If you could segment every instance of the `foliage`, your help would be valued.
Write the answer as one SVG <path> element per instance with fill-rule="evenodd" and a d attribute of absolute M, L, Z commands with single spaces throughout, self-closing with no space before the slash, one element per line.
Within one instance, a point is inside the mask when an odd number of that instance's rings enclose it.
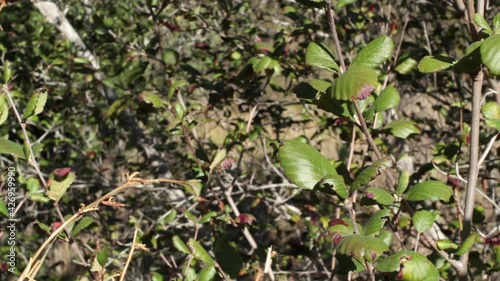
<path fill-rule="evenodd" d="M 334 1 L 312 0 L 288 1 L 68 1 L 64 4 L 44 1 L 7 3 L 0 12 L 0 48 L 3 73 L 0 100 L 0 166 L 3 172 L 0 206 L 1 225 L 16 217 L 16 263 L 9 275 L 12 279 L 30 277 L 40 280 L 106 280 L 121 275 L 131 280 L 258 280 L 268 274 L 279 279 L 329 280 L 420 280 L 497 278 L 500 270 L 495 194 L 499 193 L 499 178 L 500 82 L 500 14 L 497 7 L 472 15 L 477 31 L 462 23 L 464 11 L 448 4 L 401 1 Z M 480 132 L 477 174 L 481 184 L 479 196 L 467 197 L 466 182 L 471 182 L 472 132 Z M 470 107 L 477 104 L 468 91 L 476 91 L 477 73 L 483 73 L 489 82 L 478 85 L 483 92 L 479 114 Z M 52 5 L 52 12 L 62 11 L 56 21 L 40 5 Z M 462 215 L 472 206 L 474 214 L 470 221 Z M 1 247 L 0 254 L 7 255 L 11 247 Z M 11 265 L 2 261 L 2 275 Z M 476 129 L 474 118 L 482 119 Z"/>

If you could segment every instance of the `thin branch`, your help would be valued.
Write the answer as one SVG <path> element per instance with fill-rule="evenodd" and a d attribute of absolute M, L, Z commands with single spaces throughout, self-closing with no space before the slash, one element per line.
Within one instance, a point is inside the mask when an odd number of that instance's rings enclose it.
<path fill-rule="evenodd" d="M 325 8 L 327 18 L 330 29 L 335 46 L 337 54 L 337 58 L 339 61 L 342 68 L 342 71 L 346 71 L 346 67 L 342 53 L 340 43 L 336 29 L 336 27 L 334 19 L 333 11 L 330 3 L 327 3 L 327 5 Z"/>

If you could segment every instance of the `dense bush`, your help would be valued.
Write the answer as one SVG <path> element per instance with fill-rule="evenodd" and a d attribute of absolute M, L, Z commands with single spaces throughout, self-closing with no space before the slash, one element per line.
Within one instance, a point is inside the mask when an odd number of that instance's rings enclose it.
<path fill-rule="evenodd" d="M 492 280 L 499 277 L 500 248 L 498 223 L 500 99 L 500 14 L 497 6 L 485 6 L 484 1 L 332 1 L 309 0 L 253 1 L 69 1 L 64 3 L 15 1 L 5 4 L 0 13 L 0 48 L 4 73 L 0 101 L 0 163 L 3 173 L 0 206 L 2 226 L 2 275 L 14 279 L 63 280 Z"/>

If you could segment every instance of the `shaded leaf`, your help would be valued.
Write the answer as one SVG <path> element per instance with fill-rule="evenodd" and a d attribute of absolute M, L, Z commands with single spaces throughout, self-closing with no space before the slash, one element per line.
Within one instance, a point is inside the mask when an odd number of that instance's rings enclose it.
<path fill-rule="evenodd" d="M 455 63 L 453 67 L 454 71 L 458 73 L 467 73 L 472 74 L 478 71 L 481 67 L 482 62 L 481 60 L 480 47 L 483 43 L 482 41 L 478 41 L 471 44 L 466 50 L 466 54 Z"/>
<path fill-rule="evenodd" d="M 77 225 L 73 228 L 71 232 L 71 236 L 75 236 L 79 234 L 80 231 L 86 228 L 95 221 L 90 217 L 86 216 L 79 221 Z M 103 265 L 102 262 L 101 265 Z"/>
<path fill-rule="evenodd" d="M 382 36 L 367 44 L 356 56 L 351 63 L 349 67 L 358 66 L 362 66 L 372 68 L 377 68 L 382 63 L 391 57 L 394 49 L 394 42 L 390 37 L 386 36 Z"/>
<path fill-rule="evenodd" d="M 454 60 L 453 58 L 441 55 L 437 55 L 435 56 L 426 56 L 419 62 L 418 66 L 418 70 L 423 73 L 431 73 L 446 69 L 453 65 L 454 64 Z"/>
<path fill-rule="evenodd" d="M 187 244 L 191 252 L 195 258 L 201 261 L 207 266 L 212 266 L 216 263 L 215 262 L 210 255 L 199 242 L 191 238 L 190 237 Z"/>
<path fill-rule="evenodd" d="M 339 67 L 335 61 L 335 57 L 327 47 L 321 43 L 311 42 L 308 46 L 306 52 L 306 63 L 309 65 L 320 68 L 332 71 L 338 71 Z"/>
<path fill-rule="evenodd" d="M 391 167 L 392 165 L 392 160 L 387 157 L 382 159 L 378 160 L 368 167 L 367 167 L 360 172 L 356 177 L 354 181 L 351 185 L 351 190 L 356 190 L 363 186 L 367 184 L 380 174 L 380 169 L 385 167 L 386 168 Z"/>
<path fill-rule="evenodd" d="M 500 33 L 489 37 L 483 41 L 480 47 L 481 59 L 484 65 L 486 65 L 490 71 L 494 75 L 500 75 Z"/>
<path fill-rule="evenodd" d="M 306 144 L 298 140 L 287 140 L 284 145 L 280 147 L 278 157 L 287 177 L 295 184 L 302 188 L 309 189 L 314 189 L 314 188 L 318 182 L 328 175 L 337 175 L 337 172 L 334 167 L 325 157 L 309 144 Z"/>
<path fill-rule="evenodd" d="M 414 122 L 407 120 L 397 120 L 392 122 L 385 126 L 385 129 L 389 129 L 390 130 L 392 135 L 399 138 L 405 139 L 409 136 L 413 134 L 418 134 L 420 133 L 420 129 L 416 126 Z"/>
<path fill-rule="evenodd" d="M 365 225 L 363 229 L 362 235 L 369 235 L 374 234 L 378 232 L 382 229 L 390 214 L 390 210 L 386 209 L 383 209 L 376 212 L 376 213 L 372 215 Z"/>
<path fill-rule="evenodd" d="M 235 279 L 237 278 L 243 266 L 243 260 L 234 244 L 229 240 L 228 235 L 223 235 L 216 238 L 214 246 L 214 251 L 215 257 L 222 270 L 232 278 Z"/>
<path fill-rule="evenodd" d="M 358 95 L 363 94 L 367 91 L 369 92 L 377 86 L 378 82 L 378 75 L 376 71 L 372 69 L 362 65 L 352 66 L 346 71 L 339 76 L 332 84 L 332 86 L 329 90 L 329 94 L 332 99 L 337 100 L 347 101 L 353 98 L 362 98 Z"/>
<path fill-rule="evenodd" d="M 210 170 L 212 170 L 215 168 L 224 160 L 227 155 L 227 151 L 225 148 L 217 151 L 209 167 Z"/>
<path fill-rule="evenodd" d="M 101 267 L 105 267 L 109 259 L 109 255 L 108 250 L 109 249 L 105 248 L 104 249 L 98 252 L 96 256 L 96 258 L 98 262 L 101 266 Z"/>
<path fill-rule="evenodd" d="M 296 0 L 296 2 L 297 2 L 308 7 L 315 8 L 323 8 L 325 6 L 325 2 L 322 0 Z"/>
<path fill-rule="evenodd" d="M 429 211 L 425 210 L 419 210 L 414 213 L 412 217 L 413 224 L 418 232 L 421 233 L 426 231 L 431 228 L 435 220 L 435 217 L 433 213 Z"/>
<path fill-rule="evenodd" d="M 3 67 L 4 69 L 4 84 L 5 84 L 9 83 L 12 75 L 11 64 L 11 62 L 7 60 L 4 63 Z"/>
<path fill-rule="evenodd" d="M 400 101 L 400 95 L 398 91 L 392 86 L 394 85 L 388 85 L 380 94 L 375 100 L 372 107 L 376 112 L 380 112 L 388 109 L 393 108 L 398 106 Z"/>
<path fill-rule="evenodd" d="M 8 211 L 6 206 L 4 200 L 0 200 L 0 214 L 1 214 L 6 217 L 10 216 L 9 215 L 9 211 Z"/>
<path fill-rule="evenodd" d="M 401 195 L 406 191 L 407 187 L 408 187 L 410 174 L 409 173 L 407 170 L 403 170 L 399 176 L 397 188 L 395 194 L 399 196 Z"/>
<path fill-rule="evenodd" d="M 452 189 L 449 186 L 439 181 L 428 180 L 430 181 L 425 181 L 418 184 L 409 189 L 409 190 L 404 196 L 405 199 L 409 201 L 420 201 L 427 200 L 436 201 L 440 200 L 448 202 L 451 197 L 453 193 Z"/>

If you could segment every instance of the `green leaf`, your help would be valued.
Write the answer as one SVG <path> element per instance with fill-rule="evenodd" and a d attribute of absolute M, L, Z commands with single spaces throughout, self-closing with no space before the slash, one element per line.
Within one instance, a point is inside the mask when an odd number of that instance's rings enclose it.
<path fill-rule="evenodd" d="M 57 179 L 54 175 L 54 173 L 51 174 L 50 179 L 50 185 L 49 185 L 45 195 L 54 201 L 58 202 L 64 195 L 69 187 L 74 181 L 76 177 L 75 173 L 73 172 L 69 172 L 67 176 L 63 179 Z"/>
<path fill-rule="evenodd" d="M 480 47 L 481 59 L 482 61 L 488 68 L 493 75 L 500 75 L 500 34 L 490 36 L 490 37 L 484 40 Z"/>
<path fill-rule="evenodd" d="M 376 264 L 375 268 L 381 272 L 397 272 L 402 270 L 401 280 L 408 281 L 434 281 L 439 280 L 439 273 L 433 263 L 428 260 L 425 256 L 419 253 L 411 251 L 402 251 L 380 260 Z"/>
<path fill-rule="evenodd" d="M 394 85 L 388 85 L 380 94 L 375 100 L 372 107 L 377 112 L 385 111 L 385 110 L 396 107 L 399 105 L 400 99 L 400 95 L 398 91 L 392 86 Z"/>
<path fill-rule="evenodd" d="M 378 211 L 373 215 L 372 215 L 365 225 L 363 229 L 362 235 L 366 235 L 365 236 L 377 233 L 378 232 L 384 227 L 386 221 L 390 214 L 390 210 L 386 209 L 383 209 Z"/>
<path fill-rule="evenodd" d="M 311 79 L 313 80 L 309 81 L 310 86 L 315 89 L 315 90 L 324 92 L 331 86 L 331 82 L 326 81 L 319 79 Z"/>
<path fill-rule="evenodd" d="M 295 184 L 302 188 L 312 190 L 325 176 L 330 175 L 337 176 L 337 172 L 332 164 L 320 153 L 313 147 L 298 140 L 287 140 L 284 145 L 280 147 L 278 157 L 287 177 Z"/>
<path fill-rule="evenodd" d="M 472 74 L 476 72 L 480 69 L 482 64 L 480 51 L 480 47 L 484 41 L 477 41 L 468 46 L 466 50 L 466 54 L 455 63 L 453 67 L 454 71 L 458 73 L 465 73 Z"/>
<path fill-rule="evenodd" d="M 500 32 L 500 12 L 496 14 L 493 20 L 493 30 L 495 34 L 499 34 Z"/>
<path fill-rule="evenodd" d="M 394 203 L 395 199 L 390 193 L 385 190 L 381 188 L 373 187 L 368 187 L 365 192 L 365 196 L 376 201 L 378 204 L 385 205 L 391 205 Z"/>
<path fill-rule="evenodd" d="M 146 91 L 139 94 L 139 99 L 149 104 L 152 104 L 154 108 L 164 108 L 165 106 L 165 102 L 161 99 L 159 95 L 153 92 Z"/>
<path fill-rule="evenodd" d="M 201 224 L 203 224 L 210 221 L 213 218 L 217 216 L 217 212 L 216 211 L 212 211 L 206 214 L 201 217 L 198 223 Z"/>
<path fill-rule="evenodd" d="M 186 254 L 191 254 L 190 250 L 189 249 L 179 236 L 176 235 L 172 237 L 173 246 L 178 250 Z"/>
<path fill-rule="evenodd" d="M 452 241 L 448 239 L 443 239 L 445 240 L 437 240 L 436 243 L 437 247 L 441 250 L 453 249 L 457 249 L 458 247 L 458 245 Z"/>
<path fill-rule="evenodd" d="M 419 62 L 418 66 L 418 70 L 423 73 L 431 73 L 446 69 L 453 65 L 454 64 L 454 60 L 453 58 L 441 55 L 437 55 L 435 56 L 426 56 Z"/>
<path fill-rule="evenodd" d="M 164 280 L 162 275 L 161 274 L 157 272 L 153 272 L 151 278 L 152 281 L 162 281 Z"/>
<path fill-rule="evenodd" d="M 382 36 L 374 40 L 367 44 L 367 46 L 363 48 L 353 60 L 350 65 L 350 69 L 354 66 L 362 66 L 372 68 L 378 68 L 380 64 L 387 60 L 391 58 L 394 48 L 394 42 L 390 37 L 386 36 Z"/>
<path fill-rule="evenodd" d="M 331 195 L 336 194 L 340 197 L 340 198 L 345 199 L 349 196 L 347 187 L 344 182 L 344 180 L 341 176 L 337 175 L 326 175 L 318 184 L 314 189 L 315 190 L 321 191 Z"/>
<path fill-rule="evenodd" d="M 410 174 L 409 173 L 407 170 L 403 170 L 399 176 L 397 188 L 395 194 L 399 196 L 400 196 L 404 193 L 407 188 L 408 187 Z"/>
<path fill-rule="evenodd" d="M 109 259 L 109 255 L 108 250 L 105 246 L 105 248 L 97 253 L 96 258 L 98 262 L 101 266 L 101 267 L 105 267 Z"/>
<path fill-rule="evenodd" d="M 82 230 L 86 228 L 95 221 L 90 217 L 86 216 L 87 217 L 83 217 L 73 229 L 71 232 L 71 236 L 76 236 Z M 101 265 L 103 265 L 102 262 Z"/>
<path fill-rule="evenodd" d="M 90 62 L 87 58 L 81 57 L 77 57 L 73 58 L 73 61 L 78 64 L 89 64 Z"/>
<path fill-rule="evenodd" d="M 377 238 L 378 238 L 384 241 L 384 243 L 390 247 L 392 245 L 393 233 L 392 231 L 382 229 L 378 235 Z"/>
<path fill-rule="evenodd" d="M 407 120 L 397 120 L 392 122 L 385 126 L 385 129 L 389 129 L 390 130 L 392 135 L 399 138 L 405 139 L 409 136 L 413 134 L 418 134 L 420 133 L 420 129 L 416 126 L 414 122 Z"/>
<path fill-rule="evenodd" d="M 215 168 L 226 158 L 227 154 L 227 150 L 225 149 L 221 149 L 217 151 L 209 167 L 210 170 L 212 170 Z"/>
<path fill-rule="evenodd" d="M 428 180 L 430 181 L 425 181 L 418 184 L 409 189 L 409 191 L 403 197 L 408 201 L 420 201 L 427 200 L 436 201 L 440 200 L 448 202 L 451 197 L 453 193 L 452 189 L 449 186 L 439 181 Z"/>
<path fill-rule="evenodd" d="M 9 111 L 9 107 L 6 101 L 3 97 L 0 96 L 0 125 L 4 123 L 7 119 Z"/>
<path fill-rule="evenodd" d="M 216 274 L 216 270 L 214 265 L 207 265 L 209 266 L 205 266 L 199 273 L 198 276 L 198 280 L 201 281 L 208 281 L 213 280 Z"/>
<path fill-rule="evenodd" d="M 380 174 L 380 169 L 386 167 L 384 168 L 388 168 L 392 166 L 392 160 L 387 157 L 382 159 L 378 160 L 368 167 L 367 167 L 360 172 L 356 177 L 354 181 L 351 185 L 351 191 L 356 190 L 363 186 L 367 184 Z"/>
<path fill-rule="evenodd" d="M 476 233 L 472 233 L 465 239 L 455 253 L 455 255 L 463 255 L 469 251 L 471 249 L 475 242 L 477 238 L 482 239 Z"/>
<path fill-rule="evenodd" d="M 50 201 L 50 198 L 46 197 L 44 194 L 40 193 L 31 193 L 28 195 L 28 199 L 31 201 L 36 202 L 46 203 Z"/>
<path fill-rule="evenodd" d="M 350 256 L 360 261 L 366 260 L 372 262 L 375 260 L 386 251 L 388 250 L 388 246 L 381 240 L 377 238 L 369 236 L 355 235 L 355 234 L 346 237 L 340 242 L 337 249 L 338 253 Z"/>
<path fill-rule="evenodd" d="M 411 57 L 409 57 L 405 59 L 400 63 L 396 66 L 394 70 L 400 74 L 404 75 L 409 73 L 418 65 L 418 61 Z"/>
<path fill-rule="evenodd" d="M 477 13 L 473 15 L 473 20 L 476 24 L 478 26 L 489 35 L 493 33 L 493 31 L 486 21 L 484 17 L 481 15 Z"/>
<path fill-rule="evenodd" d="M 189 210 L 185 210 L 184 213 L 184 214 L 188 220 L 189 220 L 195 224 L 198 224 L 199 222 L 197 217 L 192 214 Z"/>
<path fill-rule="evenodd" d="M 26 157 L 22 145 L 18 144 L 6 139 L 2 138 L 0 138 L 0 153 L 3 154 L 11 154 L 17 157 L 22 159 L 26 159 Z"/>
<path fill-rule="evenodd" d="M 336 7 L 335 5 L 335 10 L 338 11 L 343 7 L 356 2 L 358 0 L 339 0 L 337 3 Z"/>
<path fill-rule="evenodd" d="M 178 80 L 174 79 L 172 79 L 168 81 L 172 84 L 171 85 L 167 93 L 167 97 L 170 99 L 174 94 L 176 90 L 183 86 L 188 85 L 188 83 L 186 80 L 182 79 Z"/>
<path fill-rule="evenodd" d="M 165 64 L 168 65 L 176 65 L 179 59 L 179 55 L 178 52 L 172 49 L 165 49 L 162 55 L 162 59 Z"/>
<path fill-rule="evenodd" d="M 190 237 L 187 244 L 192 253 L 195 258 L 201 261 L 207 266 L 212 266 L 216 263 L 215 262 L 209 254 L 199 242 L 191 238 Z"/>
<path fill-rule="evenodd" d="M 4 62 L 4 67 L 3 65 L 4 71 L 4 84 L 8 84 L 10 82 L 12 74 L 11 66 L 11 62 L 7 60 L 7 61 Z"/>
<path fill-rule="evenodd" d="M 242 258 L 239 253 L 238 246 L 236 243 L 232 242 L 229 233 L 216 237 L 213 249 L 216 259 L 218 263 L 224 272 L 230 276 L 235 281 L 239 275 L 242 268 L 244 262 Z"/>
<path fill-rule="evenodd" d="M 429 211 L 425 210 L 419 210 L 414 213 L 412 217 L 413 224 L 418 232 L 421 233 L 426 231 L 431 228 L 435 220 L 435 217 L 433 213 Z"/>
<path fill-rule="evenodd" d="M 259 73 L 266 69 L 269 66 L 273 59 L 267 56 L 265 56 L 255 61 L 257 62 L 253 64 L 253 69 L 255 73 Z"/>
<path fill-rule="evenodd" d="M 352 66 L 346 71 L 339 76 L 332 84 L 332 86 L 329 90 L 329 94 L 332 99 L 336 100 L 349 101 L 353 98 L 362 98 L 361 96 L 367 92 L 371 92 L 371 90 L 377 87 L 378 81 L 378 75 L 376 71 L 372 69 L 362 65 Z"/>
<path fill-rule="evenodd" d="M 47 100 L 48 94 L 46 89 L 42 88 L 40 88 L 35 91 L 32 95 L 26 106 L 25 112 L 21 118 L 26 119 L 32 116 L 40 114 L 43 110 Z"/>
<path fill-rule="evenodd" d="M 2 214 L 4 216 L 8 218 L 9 216 L 9 212 L 5 204 L 4 200 L 0 200 L 0 214 Z"/>
<path fill-rule="evenodd" d="M 335 57 L 327 47 L 321 43 L 311 42 L 308 46 L 306 52 L 306 63 L 311 66 L 320 68 L 332 71 L 338 71 L 339 67 L 335 61 Z"/>
<path fill-rule="evenodd" d="M 486 119 L 486 124 L 491 127 L 495 129 L 500 131 L 500 106 L 498 103 L 494 102 L 489 102 L 484 105 L 483 106 L 481 110 Z"/>

